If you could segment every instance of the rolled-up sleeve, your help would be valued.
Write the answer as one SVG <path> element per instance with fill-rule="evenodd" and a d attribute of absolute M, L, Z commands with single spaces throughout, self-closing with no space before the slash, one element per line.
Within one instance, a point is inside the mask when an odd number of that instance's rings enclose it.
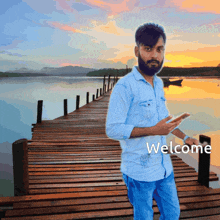
<path fill-rule="evenodd" d="M 113 90 L 110 99 L 106 123 L 106 133 L 108 137 L 112 139 L 119 140 L 127 139 L 129 138 L 134 127 L 134 125 L 127 124 L 126 121 L 130 106 L 132 100 L 132 96 L 131 91 L 128 87 L 122 84 L 116 84 L 116 85 Z"/>

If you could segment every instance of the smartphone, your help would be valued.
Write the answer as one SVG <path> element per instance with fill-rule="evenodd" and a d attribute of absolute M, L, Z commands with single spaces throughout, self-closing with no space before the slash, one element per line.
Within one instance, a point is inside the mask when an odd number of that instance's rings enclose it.
<path fill-rule="evenodd" d="M 185 113 L 180 116 L 172 120 L 170 123 L 180 121 L 178 120 L 182 120 L 190 116 L 190 114 L 189 113 Z"/>

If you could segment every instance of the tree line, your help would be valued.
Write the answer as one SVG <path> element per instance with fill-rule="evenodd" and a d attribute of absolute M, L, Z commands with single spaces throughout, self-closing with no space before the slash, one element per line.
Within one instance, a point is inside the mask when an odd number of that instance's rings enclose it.
<path fill-rule="evenodd" d="M 158 75 L 159 76 L 173 76 L 171 77 L 180 76 L 220 76 L 220 67 L 204 67 L 188 68 L 184 68 L 164 67 Z M 110 69 L 103 69 L 92 71 L 87 74 L 87 76 L 102 76 L 106 75 L 119 76 L 123 76 L 130 72 L 131 72 L 132 69 L 131 68 L 123 69 L 112 69 L 108 68 Z"/>

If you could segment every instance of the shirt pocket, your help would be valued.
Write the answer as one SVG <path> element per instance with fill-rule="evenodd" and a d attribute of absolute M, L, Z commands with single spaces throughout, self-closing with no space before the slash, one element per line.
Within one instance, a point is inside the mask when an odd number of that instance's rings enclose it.
<path fill-rule="evenodd" d="M 155 112 L 155 107 L 152 99 L 148 99 L 150 100 L 140 101 L 138 105 L 139 113 L 143 119 L 148 119 L 152 118 Z"/>

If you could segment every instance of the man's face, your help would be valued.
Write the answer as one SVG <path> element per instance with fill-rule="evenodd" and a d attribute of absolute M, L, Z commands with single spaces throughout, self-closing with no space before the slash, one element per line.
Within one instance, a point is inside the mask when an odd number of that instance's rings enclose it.
<path fill-rule="evenodd" d="M 159 72 L 162 67 L 164 59 L 165 45 L 162 37 L 161 36 L 158 40 L 158 42 L 152 47 L 141 44 L 138 48 L 136 45 L 135 50 L 135 54 L 138 58 L 138 65 L 141 72 L 146 75 L 151 76 L 152 76 Z"/>

